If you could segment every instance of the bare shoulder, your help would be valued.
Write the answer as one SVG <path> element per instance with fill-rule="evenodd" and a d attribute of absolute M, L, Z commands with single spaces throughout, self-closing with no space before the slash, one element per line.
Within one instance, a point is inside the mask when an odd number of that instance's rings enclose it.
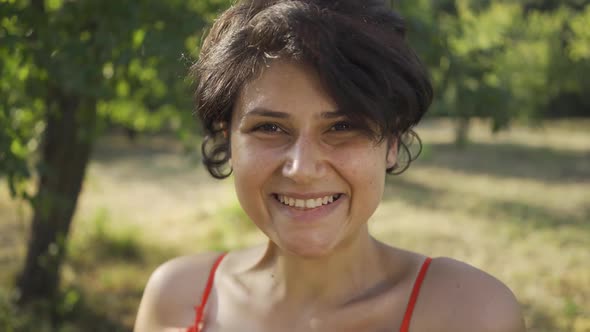
<path fill-rule="evenodd" d="M 435 330 L 459 332 L 464 331 L 510 332 L 519 332 L 526 331 L 520 307 L 514 295 L 507 286 L 492 276 L 470 265 L 450 258 L 441 257 L 433 259 L 424 282 L 415 314 L 416 325 L 420 325 L 425 330 Z"/>
<path fill-rule="evenodd" d="M 167 328 L 175 330 L 189 326 L 193 323 L 194 315 L 194 307 L 199 302 L 211 268 L 219 253 L 206 253 L 194 255 L 178 257 L 170 260 L 159 266 L 151 275 L 144 290 L 135 323 L 134 331 L 161 331 Z"/>

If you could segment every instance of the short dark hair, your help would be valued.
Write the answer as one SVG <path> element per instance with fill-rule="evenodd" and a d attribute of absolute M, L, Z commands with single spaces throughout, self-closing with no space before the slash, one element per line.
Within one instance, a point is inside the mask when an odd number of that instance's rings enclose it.
<path fill-rule="evenodd" d="M 317 72 L 323 86 L 346 116 L 375 140 L 381 141 L 393 134 L 399 139 L 399 165 L 387 173 L 402 173 L 421 151 L 421 141 L 412 129 L 420 120 L 431 104 L 433 91 L 426 69 L 405 40 L 406 30 L 404 20 L 381 0 L 243 0 L 229 8 L 216 20 L 203 44 L 199 59 L 191 68 L 191 74 L 197 82 L 195 97 L 198 116 L 203 123 L 206 136 L 202 146 L 204 163 L 214 178 L 225 178 L 232 172 L 227 163 L 230 157 L 229 137 L 222 124 L 229 125 L 235 103 L 243 84 L 257 77 L 266 64 L 276 58 L 284 59 L 305 64 Z M 418 149 L 410 149 L 411 141 L 417 142 Z"/>

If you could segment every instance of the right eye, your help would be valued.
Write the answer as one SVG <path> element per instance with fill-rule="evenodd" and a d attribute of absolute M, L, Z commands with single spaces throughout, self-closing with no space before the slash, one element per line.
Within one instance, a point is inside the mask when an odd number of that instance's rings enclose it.
<path fill-rule="evenodd" d="M 272 133 L 281 132 L 282 130 L 279 126 L 273 123 L 266 123 L 259 125 L 254 128 L 253 131 L 267 133 Z"/>

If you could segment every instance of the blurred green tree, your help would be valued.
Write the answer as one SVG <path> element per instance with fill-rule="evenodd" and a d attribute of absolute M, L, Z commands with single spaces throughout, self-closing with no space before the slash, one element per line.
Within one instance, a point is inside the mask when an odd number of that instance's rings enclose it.
<path fill-rule="evenodd" d="M 69 229 L 95 138 L 110 124 L 118 124 L 139 131 L 169 128 L 183 135 L 191 132 L 191 100 L 184 79 L 187 66 L 195 55 L 200 41 L 199 32 L 217 12 L 228 5 L 228 1 L 143 0 L 118 2 L 97 0 L 75 1 L 51 0 L 0 0 L 0 176 L 6 177 L 13 196 L 18 196 L 31 201 L 33 212 L 26 261 L 17 281 L 21 303 L 25 304 L 40 299 L 54 299 L 58 292 L 60 267 L 66 251 Z M 27 181 L 33 174 L 36 180 L 36 191 L 32 194 L 27 189 Z"/>
<path fill-rule="evenodd" d="M 453 0 L 434 1 L 430 0 L 422 0 L 414 2 L 400 2 L 400 10 L 408 17 L 410 29 L 409 35 L 410 41 L 424 57 L 426 64 L 430 67 L 435 88 L 435 99 L 432 112 L 437 115 L 450 116 L 456 119 L 456 143 L 460 145 L 467 143 L 469 120 L 475 117 L 492 119 L 492 130 L 498 130 L 506 126 L 513 115 L 509 111 L 510 92 L 509 85 L 498 74 L 500 65 L 497 60 L 505 51 L 507 45 L 506 40 L 510 33 L 519 10 L 519 5 L 485 1 Z"/>
<path fill-rule="evenodd" d="M 442 0 L 395 1 L 397 6 L 408 19 L 410 40 L 430 68 L 435 86 L 434 114 L 456 118 L 456 143 L 460 145 L 467 143 L 470 118 L 491 118 L 491 130 L 495 132 L 508 126 L 512 120 L 536 121 L 546 116 L 590 116 L 590 60 L 590 34 L 586 28 L 590 19 L 590 1 L 584 0 L 553 1 L 547 0 L 531 0 L 520 3 L 509 1 Z"/>

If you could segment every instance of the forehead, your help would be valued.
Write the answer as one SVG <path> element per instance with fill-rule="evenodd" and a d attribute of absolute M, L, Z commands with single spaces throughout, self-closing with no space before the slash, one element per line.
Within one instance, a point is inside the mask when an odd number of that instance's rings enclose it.
<path fill-rule="evenodd" d="M 289 113 L 318 112 L 334 111 L 338 108 L 334 100 L 325 90 L 316 72 L 312 69 L 302 64 L 287 61 L 275 60 L 265 67 L 257 77 L 244 85 L 239 94 L 234 109 L 234 116 L 240 116 L 252 110 L 260 108 Z"/>

